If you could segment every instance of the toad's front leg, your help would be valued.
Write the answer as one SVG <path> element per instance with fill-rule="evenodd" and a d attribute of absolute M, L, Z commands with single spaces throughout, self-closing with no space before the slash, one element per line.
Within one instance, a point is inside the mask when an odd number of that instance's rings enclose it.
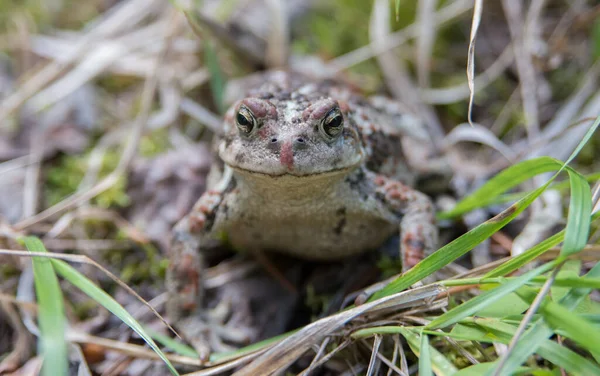
<path fill-rule="evenodd" d="M 435 251 L 437 246 L 438 232 L 435 222 L 435 215 L 433 205 L 430 199 L 424 194 L 406 185 L 378 174 L 374 179 L 377 194 L 391 211 L 401 216 L 400 227 L 400 253 L 402 261 L 403 273 L 410 269 L 423 259 Z"/>
<path fill-rule="evenodd" d="M 203 194 L 189 214 L 177 223 L 173 230 L 173 234 L 168 256 L 170 262 L 167 272 L 166 282 L 169 298 L 167 312 L 171 320 L 176 321 L 195 312 L 201 308 L 203 295 L 202 273 L 205 267 L 203 250 L 210 238 L 210 230 L 215 219 L 219 206 L 223 200 L 222 192 L 208 191 Z"/>
<path fill-rule="evenodd" d="M 175 226 L 169 252 L 170 263 L 167 270 L 166 283 L 168 296 L 167 311 L 168 317 L 197 350 L 201 359 L 207 359 L 210 352 L 208 344 L 209 330 L 211 326 L 210 317 L 202 310 L 203 292 L 204 253 L 208 246 L 214 246 L 216 241 L 211 231 L 220 207 L 224 200 L 223 193 L 215 191 L 206 191 L 194 206 L 193 210 Z"/>

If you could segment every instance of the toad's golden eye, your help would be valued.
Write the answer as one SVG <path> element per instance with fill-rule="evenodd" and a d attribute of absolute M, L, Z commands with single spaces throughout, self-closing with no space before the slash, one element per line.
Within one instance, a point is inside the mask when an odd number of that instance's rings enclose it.
<path fill-rule="evenodd" d="M 239 130 L 243 135 L 247 135 L 251 134 L 256 127 L 256 120 L 252 112 L 246 106 L 242 105 L 239 109 L 236 115 L 236 124 Z"/>
<path fill-rule="evenodd" d="M 322 132 L 328 139 L 332 139 L 338 136 L 342 132 L 343 128 L 343 123 L 344 119 L 342 114 L 340 110 L 336 107 L 329 111 L 322 121 L 320 127 Z"/>

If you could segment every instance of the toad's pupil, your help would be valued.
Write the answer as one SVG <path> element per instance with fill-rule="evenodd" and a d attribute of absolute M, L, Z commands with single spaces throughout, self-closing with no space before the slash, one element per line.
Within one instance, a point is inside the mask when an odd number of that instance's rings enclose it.
<path fill-rule="evenodd" d="M 243 126 L 249 126 L 250 124 L 249 120 L 242 114 L 240 113 L 238 113 L 236 119 L 238 123 L 239 124 Z"/>
<path fill-rule="evenodd" d="M 342 122 L 342 117 L 338 115 L 339 116 L 336 116 L 332 119 L 329 121 L 327 125 L 330 127 L 335 128 L 340 126 Z"/>

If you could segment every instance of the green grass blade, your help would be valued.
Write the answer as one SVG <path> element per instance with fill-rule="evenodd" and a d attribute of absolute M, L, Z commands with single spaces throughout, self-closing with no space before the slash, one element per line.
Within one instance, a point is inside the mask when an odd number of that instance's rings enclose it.
<path fill-rule="evenodd" d="M 424 330 L 423 334 L 448 337 L 461 341 L 472 341 L 488 343 L 498 342 L 508 344 L 517 330 L 516 326 L 503 322 L 499 319 L 481 318 L 474 318 L 463 324 L 460 323 L 454 326 L 451 332 L 445 332 Z M 548 339 L 541 339 L 537 353 L 542 357 L 559 367 L 564 368 L 569 374 L 582 376 L 591 375 L 600 375 L 600 366 L 569 349 Z M 357 330 L 350 337 L 355 338 L 363 338 L 372 336 L 376 334 L 403 334 L 406 328 L 399 326 L 383 326 Z M 493 369 L 497 364 L 496 362 L 488 362 L 485 367 L 469 367 L 461 370 L 455 375 L 481 375 Z M 519 373 L 525 368 L 517 367 L 515 372 Z M 531 355 L 533 352 L 526 354 L 525 359 Z"/>
<path fill-rule="evenodd" d="M 561 256 L 568 256 L 581 250 L 587 244 L 590 226 L 590 219 L 592 206 L 591 199 L 591 191 L 588 183 L 583 176 L 572 170 L 568 170 L 569 174 L 571 190 L 569 209 L 564 243 L 561 252 Z"/>
<path fill-rule="evenodd" d="M 565 336 L 573 340 L 592 353 L 600 353 L 600 329 L 585 319 L 562 306 L 562 305 L 549 301 L 542 306 L 540 310 L 545 320 L 554 330 L 559 329 L 563 332 Z"/>
<path fill-rule="evenodd" d="M 480 376 L 484 374 L 490 370 L 494 366 L 494 362 L 488 362 L 486 363 L 482 363 L 473 365 L 465 368 L 456 373 L 455 376 Z M 530 368 L 522 367 L 516 372 L 511 376 L 526 375 L 531 375 L 534 369 Z"/>
<path fill-rule="evenodd" d="M 442 354 L 432 346 L 428 345 L 430 364 L 430 371 L 434 371 L 437 376 L 454 375 L 457 371 L 456 367 Z M 421 342 L 422 344 L 421 336 L 414 331 L 404 327 L 398 327 L 400 333 L 407 341 L 412 351 L 420 358 L 424 355 L 421 351 Z M 419 367 L 421 366 L 421 362 L 419 359 Z"/>
<path fill-rule="evenodd" d="M 424 327 L 430 329 L 443 328 L 458 322 L 465 318 L 474 314 L 480 310 L 523 286 L 533 278 L 551 269 L 555 264 L 549 263 L 543 265 L 501 285 L 494 289 L 488 291 L 456 307 L 436 318 Z"/>
<path fill-rule="evenodd" d="M 568 348 L 548 339 L 544 338 L 537 343 L 537 353 L 543 358 L 559 367 L 563 368 L 571 375 L 579 375 L 583 376 L 600 374 L 600 366 L 576 353 Z M 478 341 L 487 342 L 499 342 L 508 344 L 518 328 L 496 319 L 475 319 L 477 326 L 468 325 L 467 333 L 475 333 Z M 522 368 L 518 365 L 509 369 L 505 366 L 502 374 L 512 374 Z M 523 362 L 535 351 L 526 352 Z M 496 366 L 497 362 L 492 362 L 493 365 Z M 464 335 L 463 338 L 458 338 L 465 340 Z M 451 332 L 451 337 L 454 337 Z"/>
<path fill-rule="evenodd" d="M 579 153 L 594 134 L 600 125 L 600 114 L 595 120 L 591 127 L 588 130 L 576 148 L 571 154 L 565 163 L 565 165 L 568 165 Z"/>
<path fill-rule="evenodd" d="M 521 338 L 516 345 L 514 349 L 508 356 L 502 369 L 503 372 L 509 374 L 523 364 L 529 356 L 535 352 L 543 341 L 548 339 L 553 333 L 552 329 L 542 320 L 536 320 L 530 327 Z M 583 300 L 590 293 L 591 289 L 585 288 L 571 289 L 561 300 L 560 302 L 565 309 L 574 310 Z M 600 276 L 600 263 L 598 263 L 587 273 L 586 277 L 592 278 L 596 278 Z M 525 288 L 520 290 L 520 296 L 531 304 L 536 294 L 534 291 L 530 292 L 529 297 L 525 294 L 529 289 Z"/>
<path fill-rule="evenodd" d="M 136 320 L 114 299 L 86 277 L 66 263 L 60 260 L 53 259 L 52 263 L 55 269 L 63 278 L 67 280 L 86 294 L 91 298 L 111 312 L 132 329 L 158 354 L 173 375 L 179 375 L 174 367 L 150 336 Z"/>
<path fill-rule="evenodd" d="M 546 340 L 542 346 L 538 350 L 538 354 L 555 365 L 564 369 L 568 372 L 569 375 L 579 376 L 600 375 L 600 366 L 585 358 L 564 346 L 560 345 L 554 341 Z"/>
<path fill-rule="evenodd" d="M 443 219 L 449 219 L 470 211 L 477 208 L 487 206 L 496 200 L 499 195 L 517 186 L 525 181 L 542 173 L 555 171 L 562 166 L 562 162 L 549 157 L 541 157 L 523 161 L 507 168 L 496 175 L 474 192 L 460 202 L 451 210 L 438 214 L 438 218 Z"/>
<path fill-rule="evenodd" d="M 600 289 L 600 278 L 596 278 L 573 276 L 569 276 L 565 277 L 557 277 L 552 286 L 576 288 L 585 288 Z M 511 277 L 506 278 L 502 277 L 496 278 L 469 278 L 450 280 L 437 282 L 447 287 L 484 284 L 498 284 L 515 279 Z M 547 278 L 543 276 L 532 278 L 530 282 L 541 285 L 546 282 Z"/>
<path fill-rule="evenodd" d="M 63 295 L 55 272 L 49 259 L 41 257 L 32 257 L 36 296 L 39 309 L 38 314 L 41 352 L 44 358 L 42 370 L 42 375 L 46 376 L 63 375 L 68 375 L 68 360 L 67 343 L 65 337 L 66 326 L 65 321 Z M 35 237 L 26 237 L 21 239 L 30 252 L 47 252 L 41 241 Z"/>
<path fill-rule="evenodd" d="M 577 155 L 594 134 L 600 124 L 600 117 L 599 115 L 586 133 L 576 148 L 564 163 L 549 157 L 540 157 L 518 163 L 502 171 L 487 182 L 481 187 L 470 195 L 461 201 L 452 210 L 438 214 L 438 219 L 447 219 L 452 218 L 477 208 L 487 206 L 496 200 L 499 195 L 529 179 L 541 173 L 555 171 L 555 166 L 557 162 L 562 166 L 558 169 L 558 173 L 562 172 L 567 166 Z"/>
<path fill-rule="evenodd" d="M 426 376 L 433 376 L 433 372 L 431 366 L 431 355 L 428 335 L 421 333 L 420 338 L 420 354 L 418 363 L 419 371 L 419 375 Z"/>
<path fill-rule="evenodd" d="M 220 114 L 224 114 L 226 110 L 226 105 L 224 101 L 225 81 L 226 83 L 225 77 L 221 69 L 214 44 L 210 39 L 204 39 L 204 50 L 205 64 L 210 74 L 210 87 L 215 104 L 218 109 Z"/>
<path fill-rule="evenodd" d="M 191 347 L 181 343 L 174 339 L 168 336 L 161 333 L 155 331 L 149 328 L 145 328 L 145 331 L 156 341 L 166 347 L 170 349 L 175 353 L 192 358 L 197 358 L 198 356 L 195 350 Z"/>
<path fill-rule="evenodd" d="M 548 238 L 525 252 L 515 257 L 484 275 L 484 278 L 488 278 L 502 276 L 509 274 L 527 264 L 564 240 L 565 230 L 563 230 Z M 600 216 L 600 212 L 596 212 L 591 218 L 591 221 L 597 220 Z"/>
<path fill-rule="evenodd" d="M 528 194 L 530 192 L 524 191 L 525 192 L 505 193 L 500 195 L 495 198 L 485 205 L 494 205 L 511 203 L 517 201 Z M 563 192 L 569 190 L 570 186 L 570 180 L 565 180 L 560 182 L 554 183 L 548 187 L 548 190 L 554 190 L 562 193 Z M 600 173 L 590 173 L 592 174 L 583 175 L 588 183 L 594 183 L 600 180 Z"/>
<path fill-rule="evenodd" d="M 483 278 L 490 278 L 508 275 L 509 274 L 519 269 L 544 253 L 553 247 L 556 246 L 564 240 L 565 230 L 563 230 L 544 240 L 528 250 L 504 263 L 498 267 L 485 274 Z"/>

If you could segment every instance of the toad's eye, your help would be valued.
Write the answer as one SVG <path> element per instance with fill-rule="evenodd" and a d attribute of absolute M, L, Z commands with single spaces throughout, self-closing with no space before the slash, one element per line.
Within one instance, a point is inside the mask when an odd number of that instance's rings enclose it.
<path fill-rule="evenodd" d="M 343 115 L 337 107 L 328 112 L 326 116 L 322 120 L 320 128 L 325 137 L 329 139 L 332 139 L 336 137 L 342 132 L 343 128 Z"/>
<path fill-rule="evenodd" d="M 244 135 L 250 135 L 256 127 L 257 123 L 255 118 L 252 112 L 246 106 L 242 105 L 239 109 L 237 113 L 235 118 L 236 120 L 236 124 L 240 132 Z"/>

